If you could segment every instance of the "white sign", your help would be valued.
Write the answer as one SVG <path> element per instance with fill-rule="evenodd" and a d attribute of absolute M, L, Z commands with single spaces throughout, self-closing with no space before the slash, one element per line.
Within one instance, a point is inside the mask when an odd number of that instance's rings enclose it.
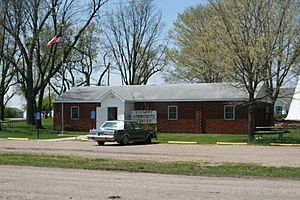
<path fill-rule="evenodd" d="M 157 122 L 157 111 L 155 110 L 134 110 L 132 111 L 131 112 L 131 119 L 139 123 L 146 124 L 156 124 Z"/>

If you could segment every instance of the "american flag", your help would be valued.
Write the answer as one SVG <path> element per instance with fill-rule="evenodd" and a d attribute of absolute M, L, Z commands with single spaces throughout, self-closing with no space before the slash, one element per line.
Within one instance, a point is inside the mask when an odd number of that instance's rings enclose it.
<path fill-rule="evenodd" d="M 50 46 L 54 44 L 59 43 L 62 37 L 62 33 L 61 32 L 59 33 L 54 37 L 47 43 L 47 46 Z"/>

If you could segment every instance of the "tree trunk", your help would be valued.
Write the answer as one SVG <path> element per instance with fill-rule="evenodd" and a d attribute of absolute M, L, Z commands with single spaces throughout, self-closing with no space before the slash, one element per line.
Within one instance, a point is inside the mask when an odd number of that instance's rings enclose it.
<path fill-rule="evenodd" d="M 51 98 L 50 83 L 48 87 L 48 93 L 49 91 L 48 95 L 49 99 L 49 105 L 48 109 L 49 117 L 52 118 L 52 111 L 51 113 L 52 109 L 52 105 L 51 107 L 52 103 Z"/>
<path fill-rule="evenodd" d="M 1 94 L 0 101 L 0 120 L 4 121 L 4 95 L 2 96 Z M 3 130 L 1 125 L 0 127 L 0 131 L 2 131 Z"/>
<path fill-rule="evenodd" d="M 26 97 L 27 105 L 27 115 L 26 120 L 28 125 L 35 125 L 35 116 L 34 118 L 35 112 L 35 98 L 33 94 L 28 92 L 27 99 Z"/>
<path fill-rule="evenodd" d="M 4 118 L 4 113 L 5 115 L 4 110 L 5 106 L 4 105 L 4 95 L 1 94 L 0 101 L 0 120 L 2 120 L 3 122 Z"/>
<path fill-rule="evenodd" d="M 270 124 L 272 127 L 275 123 L 274 114 L 275 101 L 272 100 L 270 107 L 270 112 L 269 110 L 270 114 L 269 112 L 270 116 Z"/>
<path fill-rule="evenodd" d="M 87 71 L 85 74 L 85 83 L 86 81 L 85 86 L 90 86 L 90 76 Z"/>
<path fill-rule="evenodd" d="M 255 140 L 254 134 L 255 128 L 254 111 L 254 101 L 251 100 L 249 103 L 248 108 L 248 141 L 251 142 Z"/>

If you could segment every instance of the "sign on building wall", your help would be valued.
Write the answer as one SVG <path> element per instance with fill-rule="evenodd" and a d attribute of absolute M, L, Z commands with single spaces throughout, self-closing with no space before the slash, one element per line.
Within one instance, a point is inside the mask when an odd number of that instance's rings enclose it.
<path fill-rule="evenodd" d="M 157 122 L 157 111 L 155 110 L 134 110 L 132 111 L 131 112 L 131 119 L 139 123 L 144 124 L 156 124 Z"/>
<path fill-rule="evenodd" d="M 92 119 L 96 119 L 96 112 L 95 111 L 91 111 L 90 114 L 90 118 Z"/>

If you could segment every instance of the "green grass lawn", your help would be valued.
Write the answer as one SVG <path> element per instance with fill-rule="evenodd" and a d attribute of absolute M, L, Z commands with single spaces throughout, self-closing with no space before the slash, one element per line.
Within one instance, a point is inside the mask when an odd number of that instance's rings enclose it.
<path fill-rule="evenodd" d="M 216 142 L 247 142 L 247 134 L 177 134 L 159 133 L 157 142 L 162 143 L 168 143 L 168 141 L 179 141 L 196 142 L 199 144 L 216 144 Z M 0 138 L 4 138 L 13 137 L 22 138 L 37 139 L 37 131 L 35 127 L 26 125 L 25 121 L 13 121 L 13 127 L 0 131 Z M 284 134 L 284 138 L 280 139 L 279 140 L 278 135 L 265 135 L 260 139 L 250 144 L 267 145 L 271 143 L 300 144 L 300 129 L 290 129 L 290 133 Z M 42 123 L 44 128 L 39 130 L 40 139 L 48 139 L 68 137 L 82 135 L 88 132 L 83 132 L 65 131 L 63 135 L 60 134 L 60 131 L 53 131 L 53 121 L 52 117 L 47 119 L 43 119 Z"/>
<path fill-rule="evenodd" d="M 225 134 L 167 134 L 161 133 L 163 134 L 158 134 L 158 142 L 163 143 L 168 143 L 168 141 L 181 141 L 192 142 L 196 142 L 199 144 L 217 144 L 215 143 L 219 141 L 226 142 L 247 142 L 247 135 L 243 135 Z"/>
<path fill-rule="evenodd" d="M 97 158 L 87 158 L 72 156 L 64 156 L 54 155 L 18 153 L 0 152 L 0 165 L 13 165 L 26 166 L 47 167 L 70 168 L 77 169 L 100 170 L 114 170 L 134 172 L 145 172 L 154 173 L 173 174 L 196 175 L 227 176 L 257 176 L 262 177 L 285 178 L 299 180 L 300 178 L 300 168 L 292 167 L 269 167 L 252 164 L 230 163 L 216 163 L 218 164 L 203 162 L 163 162 L 139 160 L 121 160 Z"/>
<path fill-rule="evenodd" d="M 159 133 L 158 136 L 157 142 L 164 143 L 168 143 L 168 141 L 177 141 L 192 142 L 196 142 L 199 144 L 215 144 L 218 142 L 239 142 L 247 143 L 247 134 L 173 134 Z M 252 143 L 251 144 L 265 145 L 269 145 L 271 143 L 275 143 L 296 144 L 300 144 L 300 129 L 289 129 L 290 133 L 288 133 L 284 134 L 282 139 L 278 138 L 278 135 L 264 135 L 259 139 Z"/>
<path fill-rule="evenodd" d="M 4 138 L 13 137 L 22 138 L 37 139 L 37 128 L 36 130 L 34 126 L 28 126 L 25 121 L 12 121 L 13 127 L 9 127 L 5 128 L 5 130 L 0 131 L 0 138 Z M 86 134 L 86 132 L 78 132 L 64 131 L 64 133 L 62 136 L 60 131 L 54 131 L 53 128 L 53 121 L 52 117 L 47 119 L 43 119 L 42 122 L 44 129 L 40 129 L 39 132 L 39 138 L 42 139 L 48 139 L 59 138 L 76 136 L 84 134 Z"/>

